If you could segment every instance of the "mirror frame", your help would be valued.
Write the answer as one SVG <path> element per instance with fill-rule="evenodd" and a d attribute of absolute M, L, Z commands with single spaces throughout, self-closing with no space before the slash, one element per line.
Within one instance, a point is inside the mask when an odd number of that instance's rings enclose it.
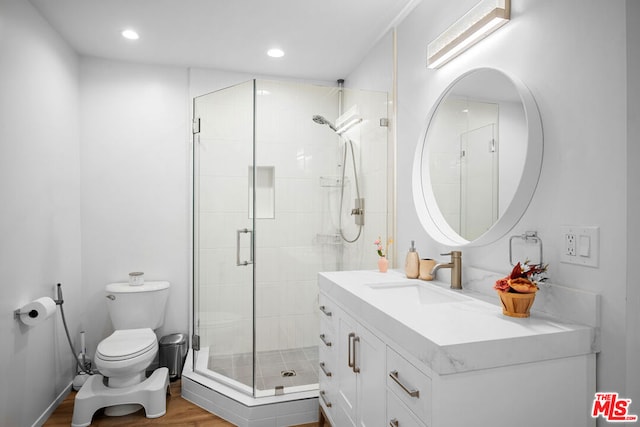
<path fill-rule="evenodd" d="M 487 67 L 472 69 L 455 78 L 446 88 L 438 98 L 428 115 L 427 125 L 422 133 L 416 148 L 413 170 L 412 185 L 414 201 L 418 217 L 425 231 L 437 242 L 448 246 L 459 247 L 467 247 L 487 245 L 496 241 L 505 235 L 516 225 L 527 209 L 537 186 L 541 172 L 543 155 L 543 132 L 541 118 L 535 99 L 523 82 L 501 70 Z M 511 81 L 517 91 L 523 106 L 527 128 L 526 153 L 524 164 L 514 196 L 501 217 L 483 234 L 473 241 L 469 241 L 460 236 L 446 221 L 439 208 L 432 189 L 428 164 L 423 168 L 423 156 L 426 156 L 428 131 L 440 105 L 458 82 L 474 72 L 489 70 L 500 73 Z"/>

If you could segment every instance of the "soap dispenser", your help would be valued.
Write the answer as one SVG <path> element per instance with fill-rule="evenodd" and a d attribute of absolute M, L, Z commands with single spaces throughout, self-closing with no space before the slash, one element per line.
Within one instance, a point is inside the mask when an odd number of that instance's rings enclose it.
<path fill-rule="evenodd" d="M 406 277 L 413 279 L 418 278 L 419 274 L 419 256 L 416 250 L 414 245 L 414 241 L 411 241 L 411 246 L 408 253 L 406 257 L 405 268 Z"/>

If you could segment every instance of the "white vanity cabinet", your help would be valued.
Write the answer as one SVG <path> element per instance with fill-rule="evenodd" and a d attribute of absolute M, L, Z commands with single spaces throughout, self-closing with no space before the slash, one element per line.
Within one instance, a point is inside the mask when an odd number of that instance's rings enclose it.
<path fill-rule="evenodd" d="M 319 372 L 322 407 L 333 427 L 461 427 L 490 425 L 494 427 L 537 427 L 542 426 L 585 427 L 596 426 L 590 413 L 595 391 L 595 333 L 593 328 L 544 318 L 518 319 L 503 318 L 499 307 L 470 297 L 465 301 L 428 305 L 415 301 L 383 298 L 372 282 L 381 276 L 368 272 L 343 272 L 339 273 L 320 273 L 320 304 L 330 308 L 331 316 L 321 315 L 321 334 L 331 337 L 331 346 L 320 343 L 320 362 L 331 367 L 331 377 Z M 393 286 L 405 283 L 394 281 Z"/>
<path fill-rule="evenodd" d="M 336 330 L 329 348 L 323 341 L 320 345 L 320 363 L 331 361 L 331 375 L 327 376 L 322 370 L 319 374 L 320 391 L 323 398 L 321 404 L 325 413 L 333 426 L 377 426 L 385 417 L 386 396 L 385 387 L 385 343 L 338 307 L 336 303 L 321 294 L 321 306 L 331 307 L 331 322 L 324 317 L 321 321 L 321 333 L 326 335 L 329 331 Z"/>

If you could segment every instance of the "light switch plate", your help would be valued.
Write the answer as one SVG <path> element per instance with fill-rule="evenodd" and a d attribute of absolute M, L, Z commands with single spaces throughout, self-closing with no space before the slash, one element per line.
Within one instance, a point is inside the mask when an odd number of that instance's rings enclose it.
<path fill-rule="evenodd" d="M 561 239 L 560 254 L 561 262 L 598 268 L 599 264 L 599 226 L 561 226 Z"/>

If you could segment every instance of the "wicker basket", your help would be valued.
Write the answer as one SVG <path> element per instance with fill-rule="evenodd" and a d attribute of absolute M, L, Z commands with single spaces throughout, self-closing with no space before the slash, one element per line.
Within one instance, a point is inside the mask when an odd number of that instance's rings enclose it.
<path fill-rule="evenodd" d="M 507 316 L 523 318 L 530 316 L 530 309 L 534 302 L 536 294 L 534 293 L 520 293 L 497 291 L 501 300 L 503 308 L 503 314 Z"/>

